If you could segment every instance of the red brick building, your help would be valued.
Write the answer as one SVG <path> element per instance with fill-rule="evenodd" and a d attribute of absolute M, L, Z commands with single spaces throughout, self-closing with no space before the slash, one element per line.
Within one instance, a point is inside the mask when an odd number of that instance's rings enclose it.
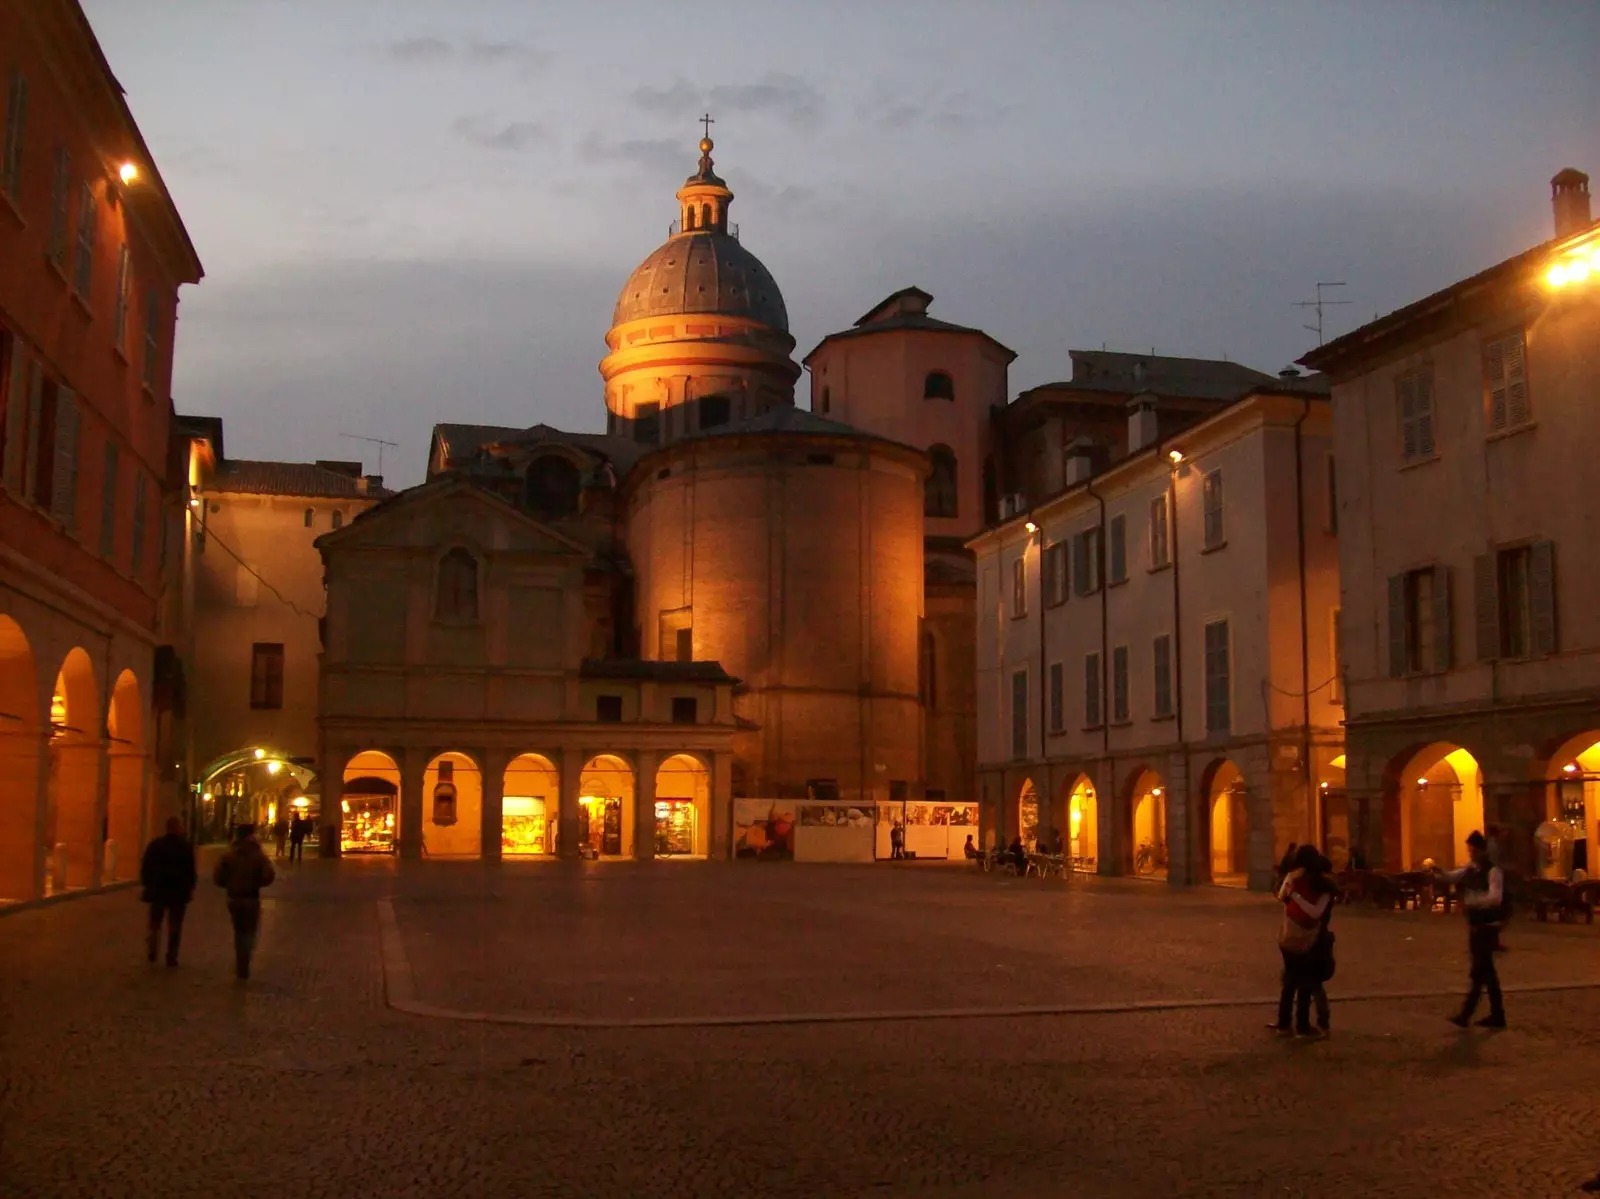
<path fill-rule="evenodd" d="M 0 902 L 131 876 L 152 816 L 151 697 L 164 550 L 164 495 L 177 502 L 183 479 L 168 480 L 171 372 L 178 288 L 202 278 L 199 260 L 87 19 L 75 0 L 0 0 Z"/>

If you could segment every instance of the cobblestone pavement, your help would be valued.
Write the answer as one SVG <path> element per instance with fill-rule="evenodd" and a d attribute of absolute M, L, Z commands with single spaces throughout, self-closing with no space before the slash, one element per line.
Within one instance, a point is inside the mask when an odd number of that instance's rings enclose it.
<path fill-rule="evenodd" d="M 1259 897 L 1131 883 L 1045 884 L 929 868 L 405 864 L 349 860 L 288 869 L 267 906 L 254 980 L 231 980 L 225 912 L 210 892 L 191 913 L 183 965 L 173 972 L 143 962 L 140 905 L 125 892 L 0 917 L 0 1197 L 534 1195 L 1280 1196 L 1568 1196 L 1600 1166 L 1600 989 L 1512 995 L 1510 1032 L 1462 1034 L 1444 1022 L 1448 998 L 1338 1001 L 1343 994 L 1454 989 L 1464 973 L 1463 933 L 1455 917 L 1342 913 L 1332 1041 L 1285 1042 L 1264 1031 L 1265 1009 L 1249 1006 L 1106 1014 L 708 1028 L 571 1030 L 417 1018 L 385 1007 L 376 901 L 391 896 L 419 997 L 445 1008 L 616 1017 L 1136 1001 L 1186 996 L 1247 999 L 1274 990 L 1274 909 Z M 1508 984 L 1600 983 L 1600 928 L 1540 926 L 1514 923 L 1500 968 Z"/>

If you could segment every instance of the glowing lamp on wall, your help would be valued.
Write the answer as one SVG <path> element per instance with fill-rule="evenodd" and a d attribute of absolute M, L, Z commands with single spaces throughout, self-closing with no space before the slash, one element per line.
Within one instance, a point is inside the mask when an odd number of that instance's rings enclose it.
<path fill-rule="evenodd" d="M 130 161 L 123 161 L 118 170 L 118 177 L 125 186 L 134 182 L 139 178 L 139 171 L 137 165 Z"/>
<path fill-rule="evenodd" d="M 1037 525 L 1034 521 L 1030 520 L 1025 523 L 1025 530 L 1030 534 L 1036 533 L 1039 530 Z"/>
<path fill-rule="evenodd" d="M 1424 777 L 1416 780 L 1418 787 L 1426 787 L 1428 784 L 1428 779 Z"/>
<path fill-rule="evenodd" d="M 1552 265 L 1546 273 L 1545 280 L 1549 286 L 1556 289 L 1585 282 L 1592 275 L 1600 276 L 1600 246 L 1591 245 L 1571 252 Z"/>
<path fill-rule="evenodd" d="M 1578 768 L 1576 762 L 1570 762 L 1562 767 L 1563 771 L 1568 774 L 1576 773 Z"/>
<path fill-rule="evenodd" d="M 1183 460 L 1184 455 L 1180 450 L 1174 449 L 1168 453 L 1169 459 L 1174 466 L 1180 464 Z"/>

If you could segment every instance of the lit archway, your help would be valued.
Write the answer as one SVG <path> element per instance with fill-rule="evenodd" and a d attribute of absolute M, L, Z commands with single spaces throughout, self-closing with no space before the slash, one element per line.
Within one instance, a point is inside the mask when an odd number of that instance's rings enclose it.
<path fill-rule="evenodd" d="M 1217 885 L 1243 888 L 1249 885 L 1249 822 L 1246 790 L 1242 774 L 1234 763 L 1225 759 L 1210 769 L 1210 784 L 1208 790 L 1210 867 L 1211 881 Z"/>
<path fill-rule="evenodd" d="M 475 760 L 463 751 L 447 751 L 436 756 L 425 769 L 423 781 L 421 843 L 424 857 L 467 857 L 480 855 L 482 840 L 482 774 Z"/>
<path fill-rule="evenodd" d="M 1572 832 L 1570 860 L 1552 860 L 1547 853 L 1537 859 L 1538 870 L 1545 877 L 1570 877 L 1574 871 L 1582 869 L 1589 878 L 1597 877 L 1596 859 L 1600 849 L 1600 730 L 1589 730 L 1568 740 L 1547 759 L 1546 780 L 1547 786 L 1546 819 L 1565 822 Z"/>
<path fill-rule="evenodd" d="M 146 758 L 143 737 L 143 703 L 139 684 L 131 670 L 124 670 L 115 682 L 107 714 L 108 749 L 107 838 L 106 879 L 131 878 L 137 874 L 144 829 L 143 807 Z"/>
<path fill-rule="evenodd" d="M 1167 808 L 1167 788 L 1160 774 L 1145 767 L 1135 774 L 1129 789 L 1129 806 L 1130 834 L 1128 867 L 1135 876 L 1165 881 L 1168 876 L 1169 850 Z"/>
<path fill-rule="evenodd" d="M 1024 847 L 1030 850 L 1034 849 L 1041 834 L 1039 803 L 1037 792 L 1031 779 L 1025 779 L 1020 789 L 1018 804 L 1018 834 Z"/>
<path fill-rule="evenodd" d="M 399 824 L 402 777 L 398 765 L 389 754 L 376 750 L 365 750 L 354 755 L 346 765 L 341 786 L 341 853 L 393 853 L 400 832 Z M 329 821 L 325 816 L 322 827 L 329 827 Z"/>
<path fill-rule="evenodd" d="M 655 784 L 655 855 L 660 857 L 703 856 L 707 853 L 710 822 L 710 773 L 700 760 L 689 754 L 675 754 L 665 759 L 658 768 Z"/>
<path fill-rule="evenodd" d="M 615 754 L 600 754 L 590 759 L 581 772 L 579 783 L 579 851 L 593 857 L 623 857 L 632 855 L 634 831 L 634 771 L 628 762 Z"/>
<path fill-rule="evenodd" d="M 559 794 L 559 772 L 549 759 L 538 753 L 524 753 L 515 758 L 506 768 L 503 787 L 501 847 L 502 857 L 533 857 L 550 855 L 556 853 L 555 834 L 558 824 Z"/>
<path fill-rule="evenodd" d="M 1352 803 L 1346 788 L 1346 754 L 1340 753 L 1331 758 L 1322 770 L 1318 785 L 1318 796 L 1324 852 L 1337 871 L 1365 862 L 1365 837 L 1367 805 L 1364 801 Z"/>
<path fill-rule="evenodd" d="M 52 694 L 49 777 L 45 843 L 52 848 L 51 891 L 64 884 L 69 889 L 96 885 L 96 865 L 107 829 L 97 804 L 102 725 L 99 691 L 91 658 L 80 646 L 68 652 L 60 668 Z"/>
<path fill-rule="evenodd" d="M 19 624 L 0 614 L 0 901 L 32 899 L 38 890 L 38 792 L 43 716 L 41 712 L 37 673 L 33 652 Z"/>
<path fill-rule="evenodd" d="M 1067 807 L 1068 834 L 1067 843 L 1068 854 L 1073 869 L 1089 873 L 1095 872 L 1098 866 L 1098 818 L 1096 793 L 1092 782 L 1085 776 L 1079 776 L 1069 792 Z"/>
<path fill-rule="evenodd" d="M 296 814 L 317 820 L 320 813 L 320 789 L 315 772 L 270 744 L 239 748 L 212 760 L 198 771 L 199 790 L 191 834 L 197 842 L 229 840 L 233 829 L 246 824 L 268 830 L 279 818 L 292 819 Z"/>
<path fill-rule="evenodd" d="M 1481 771 L 1475 757 L 1463 748 L 1447 743 L 1433 743 L 1410 755 L 1399 776 L 1399 835 L 1402 868 L 1408 870 L 1422 869 L 1429 861 L 1441 868 L 1452 868 L 1467 864 L 1465 839 L 1471 832 L 1485 830 Z"/>

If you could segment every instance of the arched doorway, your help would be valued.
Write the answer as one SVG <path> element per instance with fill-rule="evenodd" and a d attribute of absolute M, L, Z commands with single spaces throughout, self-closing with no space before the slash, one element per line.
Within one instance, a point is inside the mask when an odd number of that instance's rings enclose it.
<path fill-rule="evenodd" d="M 1330 759 L 1322 770 L 1318 787 L 1324 852 L 1337 871 L 1364 860 L 1366 851 L 1363 841 L 1367 805 L 1363 802 L 1352 804 L 1346 788 L 1346 755 L 1340 752 Z M 1359 846 L 1362 852 L 1360 858 L 1354 855 Z"/>
<path fill-rule="evenodd" d="M 710 773 L 702 762 L 691 754 L 675 754 L 664 760 L 657 771 L 655 783 L 655 855 L 659 857 L 703 856 L 707 853 L 710 824 Z"/>
<path fill-rule="evenodd" d="M 1210 865 L 1211 881 L 1216 885 L 1246 888 L 1249 880 L 1249 822 L 1246 790 L 1242 774 L 1234 763 L 1226 759 L 1211 767 L 1208 790 Z"/>
<path fill-rule="evenodd" d="M 1066 805 L 1068 830 L 1067 851 L 1072 869 L 1088 873 L 1094 873 L 1098 867 L 1098 818 L 1096 792 L 1092 782 L 1081 774 L 1071 787 Z"/>
<path fill-rule="evenodd" d="M 467 857 L 480 855 L 482 840 L 482 774 L 475 760 L 462 751 L 445 751 L 431 760 L 425 770 L 423 781 L 421 843 L 424 857 Z"/>
<path fill-rule="evenodd" d="M 1572 833 L 1569 854 L 1563 854 L 1564 860 L 1555 860 L 1547 853 L 1536 858 L 1537 869 L 1543 877 L 1570 878 L 1573 872 L 1580 869 L 1590 878 L 1597 877 L 1597 855 L 1600 851 L 1600 730 L 1589 730 L 1567 740 L 1547 761 L 1545 818 L 1568 824 Z"/>
<path fill-rule="evenodd" d="M 59 670 L 51 700 L 51 735 L 45 844 L 54 850 L 48 890 L 95 886 L 96 863 L 106 832 L 103 818 L 97 810 L 102 711 L 92 661 L 80 646 L 68 652 Z"/>
<path fill-rule="evenodd" d="M 315 772 L 271 745 L 247 746 L 216 757 L 198 772 L 199 791 L 190 834 L 198 842 L 227 840 L 236 826 L 248 823 L 264 831 L 280 818 L 291 819 L 296 815 L 317 820 L 320 815 L 320 789 Z"/>
<path fill-rule="evenodd" d="M 1471 832 L 1485 829 L 1481 771 L 1474 756 L 1463 748 L 1446 743 L 1431 744 L 1409 756 L 1399 776 L 1399 835 L 1402 869 L 1417 870 L 1430 861 L 1441 869 L 1455 868 L 1468 862 L 1464 841 Z"/>
<path fill-rule="evenodd" d="M 506 768 L 503 786 L 501 848 L 503 857 L 547 856 L 556 853 L 555 835 L 558 824 L 559 794 L 559 773 L 551 761 L 542 754 L 524 753 L 515 758 Z"/>
<path fill-rule="evenodd" d="M 1031 779 L 1025 779 L 1021 785 L 1018 804 L 1018 834 L 1024 847 L 1030 850 L 1035 849 L 1039 837 L 1042 831 L 1039 824 L 1040 813 L 1037 792 Z"/>
<path fill-rule="evenodd" d="M 139 685 L 132 671 L 124 670 L 114 685 L 107 715 L 108 748 L 107 841 L 105 876 L 108 881 L 137 876 L 144 832 L 144 789 L 146 758 L 143 741 L 143 703 Z"/>
<path fill-rule="evenodd" d="M 1169 849 L 1167 807 L 1167 789 L 1161 776 L 1155 771 L 1145 768 L 1138 771 L 1131 782 L 1129 793 L 1129 808 L 1131 825 L 1130 858 L 1127 866 L 1136 877 L 1165 881 L 1168 877 Z"/>
<path fill-rule="evenodd" d="M 593 857 L 623 857 L 632 855 L 634 830 L 634 771 L 628 762 L 615 754 L 599 754 L 590 759 L 581 772 L 579 783 L 579 853 Z"/>
<path fill-rule="evenodd" d="M 341 853 L 393 853 L 399 835 L 400 804 L 402 776 L 397 763 L 388 753 L 376 750 L 365 750 L 354 755 L 346 765 L 341 788 Z M 325 818 L 322 827 L 327 828 L 330 822 Z"/>
<path fill-rule="evenodd" d="M 40 756 L 44 741 L 38 677 L 32 650 L 19 624 L 0 614 L 0 900 L 33 899 L 38 889 L 39 832 L 37 827 Z"/>

